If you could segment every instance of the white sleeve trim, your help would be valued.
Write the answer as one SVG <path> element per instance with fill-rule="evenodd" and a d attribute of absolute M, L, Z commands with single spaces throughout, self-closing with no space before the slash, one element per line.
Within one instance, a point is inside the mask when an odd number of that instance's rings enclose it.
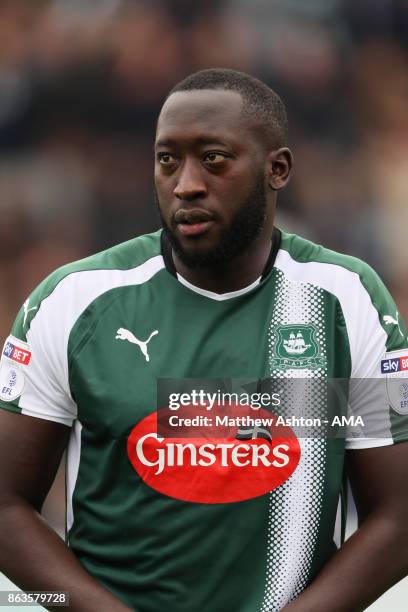
<path fill-rule="evenodd" d="M 378 438 L 376 439 L 372 438 L 362 438 L 358 439 L 346 439 L 346 444 L 345 446 L 346 450 L 353 450 L 369 448 L 389 446 L 394 444 L 394 443 L 392 438 Z"/>
<path fill-rule="evenodd" d="M 52 414 L 36 411 L 31 410 L 23 408 L 20 414 L 32 417 L 50 421 L 62 424 L 71 427 L 74 419 L 67 417 L 66 418 Z"/>
<path fill-rule="evenodd" d="M 66 473 L 66 522 L 67 534 L 70 530 L 74 522 L 73 497 L 79 471 L 81 452 L 81 440 L 82 424 L 77 420 L 76 420 L 72 429 L 67 452 Z"/>

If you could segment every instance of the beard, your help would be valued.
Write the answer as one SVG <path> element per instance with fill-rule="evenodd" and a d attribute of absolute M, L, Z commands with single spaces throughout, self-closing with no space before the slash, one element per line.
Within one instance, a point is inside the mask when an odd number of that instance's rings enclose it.
<path fill-rule="evenodd" d="M 206 252 L 196 253 L 190 252 L 184 249 L 172 228 L 166 223 L 161 212 L 159 200 L 155 190 L 155 197 L 165 234 L 173 250 L 184 265 L 191 269 L 213 268 L 229 262 L 242 253 L 252 244 L 262 231 L 266 218 L 267 205 L 263 174 L 258 176 L 253 189 L 243 202 L 228 225 L 223 228 L 217 244 Z"/>

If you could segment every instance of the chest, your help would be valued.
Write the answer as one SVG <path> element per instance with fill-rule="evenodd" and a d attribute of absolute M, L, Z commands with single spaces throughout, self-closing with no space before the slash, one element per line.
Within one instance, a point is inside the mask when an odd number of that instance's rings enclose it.
<path fill-rule="evenodd" d="M 222 301 L 215 301 L 196 294 L 183 287 L 176 291 L 172 285 L 162 286 L 152 283 L 146 286 L 125 288 L 105 294 L 90 306 L 82 315 L 71 335 L 69 349 L 69 379 L 71 391 L 78 407 L 78 418 L 85 425 L 114 437 L 125 435 L 138 421 L 157 409 L 157 386 L 160 379 L 262 379 L 270 377 L 310 376 L 317 372 L 326 376 L 344 375 L 338 368 L 346 361 L 335 356 L 348 350 L 335 303 L 323 292 L 316 292 L 297 283 L 275 283 L 248 296 Z"/>

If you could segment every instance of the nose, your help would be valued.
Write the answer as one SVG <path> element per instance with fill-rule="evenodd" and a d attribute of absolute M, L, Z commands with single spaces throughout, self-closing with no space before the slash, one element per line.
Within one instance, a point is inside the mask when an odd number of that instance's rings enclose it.
<path fill-rule="evenodd" d="M 178 178 L 176 186 L 173 192 L 176 197 L 181 200 L 185 200 L 189 201 L 205 197 L 207 193 L 207 188 L 199 168 L 197 164 L 190 160 L 186 160 L 181 169 Z"/>

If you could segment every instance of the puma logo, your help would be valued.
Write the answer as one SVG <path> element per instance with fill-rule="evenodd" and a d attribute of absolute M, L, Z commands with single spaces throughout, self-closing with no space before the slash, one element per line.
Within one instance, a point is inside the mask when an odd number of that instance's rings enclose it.
<path fill-rule="evenodd" d="M 115 339 L 130 341 L 128 342 L 135 344 L 140 348 L 143 355 L 144 355 L 147 363 L 150 359 L 147 350 L 147 345 L 153 337 L 159 333 L 158 330 L 154 330 L 150 335 L 147 340 L 143 341 L 136 338 L 132 332 L 128 330 L 123 328 L 118 328 L 117 333 Z"/>
<path fill-rule="evenodd" d="M 24 316 L 23 323 L 23 327 L 25 327 L 27 321 L 28 313 L 33 310 L 35 310 L 39 307 L 35 306 L 30 308 L 28 308 L 30 299 L 29 298 L 24 302 L 23 306 Z"/>
<path fill-rule="evenodd" d="M 393 317 L 389 315 L 385 315 L 383 316 L 383 320 L 387 325 L 391 324 L 399 326 L 398 327 L 399 332 L 402 337 L 404 337 L 403 331 L 402 333 L 399 323 L 399 319 L 398 321 L 399 316 L 398 309 L 396 312 L 396 318 Z"/>

